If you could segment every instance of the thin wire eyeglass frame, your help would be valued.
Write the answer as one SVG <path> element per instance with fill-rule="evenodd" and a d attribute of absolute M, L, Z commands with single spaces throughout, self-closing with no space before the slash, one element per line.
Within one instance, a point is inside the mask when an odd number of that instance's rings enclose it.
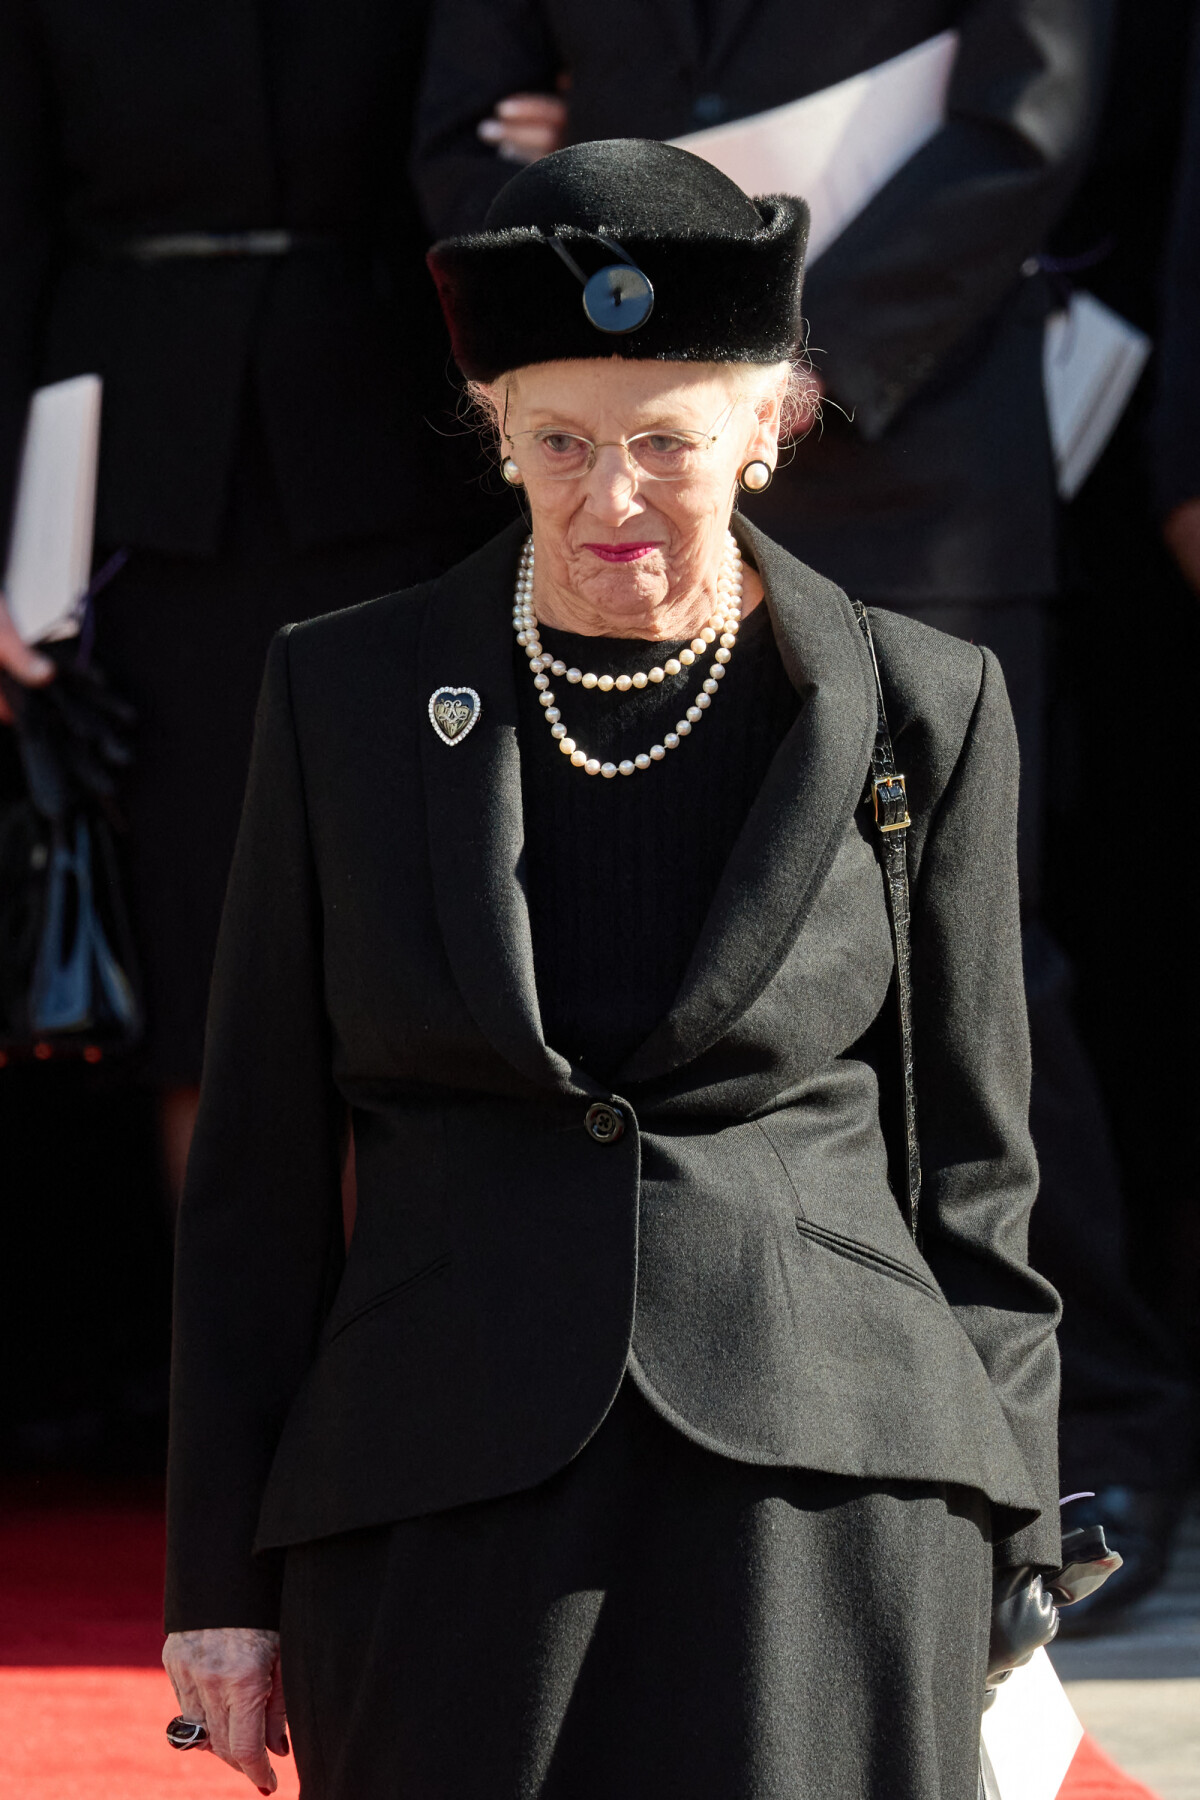
<path fill-rule="evenodd" d="M 528 440 L 541 445 L 549 437 L 569 438 L 576 444 L 588 446 L 586 463 L 578 469 L 555 471 L 539 468 L 535 473 L 538 480 L 565 481 L 582 479 L 594 469 L 598 452 L 605 447 L 621 450 L 632 473 L 639 479 L 668 482 L 685 480 L 695 473 L 694 469 L 662 474 L 649 469 L 637 458 L 634 446 L 651 438 L 671 438 L 681 440 L 687 448 L 710 452 L 728 427 L 740 402 L 735 399 L 708 432 L 695 432 L 684 429 L 665 430 L 661 428 L 644 431 L 623 439 L 597 442 L 579 433 L 565 431 L 551 426 L 513 434 L 507 433 L 507 407 L 503 435 L 514 450 L 520 441 Z"/>

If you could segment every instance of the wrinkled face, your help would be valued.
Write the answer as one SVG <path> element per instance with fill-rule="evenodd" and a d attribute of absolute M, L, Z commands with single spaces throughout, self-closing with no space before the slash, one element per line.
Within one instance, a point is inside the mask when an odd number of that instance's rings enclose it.
<path fill-rule="evenodd" d="M 659 613 L 671 615 L 716 583 L 740 470 L 750 459 L 776 463 L 781 383 L 752 384 L 744 367 L 615 359 L 558 362 L 528 367 L 484 390 L 501 423 L 502 453 L 516 462 L 531 513 L 539 587 L 544 583 L 570 598 L 587 628 L 616 634 Z M 577 441 L 583 438 L 597 446 L 594 456 Z"/>

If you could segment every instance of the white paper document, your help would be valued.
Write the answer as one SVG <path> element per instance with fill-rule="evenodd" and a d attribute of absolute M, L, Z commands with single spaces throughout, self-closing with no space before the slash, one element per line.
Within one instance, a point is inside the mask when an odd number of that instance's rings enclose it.
<path fill-rule="evenodd" d="M 751 195 L 783 193 L 803 196 L 812 214 L 807 260 L 811 264 L 910 157 L 934 135 L 944 120 L 946 96 L 958 43 L 958 33 L 951 29 L 840 83 L 768 111 L 676 139 L 674 143 L 710 161 Z"/>
<path fill-rule="evenodd" d="M 1110 438 L 1134 390 L 1150 352 L 1150 338 L 1086 291 L 1073 292 L 1068 308 L 1052 314 L 1047 320 L 1043 354 L 1043 371 L 1048 420 L 1060 495 L 1068 501 L 1078 491 Z"/>
<path fill-rule="evenodd" d="M 99 376 L 87 374 L 38 389 L 31 400 L 18 479 L 4 590 L 17 630 L 26 643 L 73 636 L 79 628 L 77 605 L 87 586 L 91 566 L 102 384 Z"/>
<path fill-rule="evenodd" d="M 1038 1649 L 1029 1663 L 1017 1669 L 997 1688 L 995 1700 L 983 1716 L 982 1737 L 997 1800 L 1056 1800 L 1082 1738 L 1083 1728 L 1044 1649 Z"/>
<path fill-rule="evenodd" d="M 958 45 L 958 32 L 948 30 L 885 62 L 835 85 L 769 111 L 673 140 L 714 164 L 752 196 L 781 191 L 802 196 L 809 202 L 812 218 L 807 261 L 811 264 L 895 174 L 936 132 L 945 119 L 946 98 Z M 1047 413 L 1060 494 L 1068 500 L 1077 492 L 1114 430 L 1144 367 L 1151 346 L 1145 335 L 1086 292 L 1076 292 L 1068 308 L 1049 317 L 1045 333 L 1043 367 Z"/>

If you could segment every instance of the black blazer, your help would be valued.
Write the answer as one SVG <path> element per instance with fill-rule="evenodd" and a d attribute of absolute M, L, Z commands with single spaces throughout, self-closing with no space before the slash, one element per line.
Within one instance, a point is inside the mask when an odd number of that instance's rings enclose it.
<path fill-rule="evenodd" d="M 37 383 L 92 370 L 105 377 L 97 540 L 185 553 L 212 552 L 219 540 L 242 407 L 249 393 L 258 398 L 289 528 L 297 547 L 380 534 L 427 538 L 473 499 L 474 458 L 464 475 L 422 418 L 452 413 L 455 395 L 445 376 L 448 347 L 423 257 L 426 238 L 405 171 L 426 7 L 420 0 L 220 0 L 148 7 L 140 0 L 3 0 L 0 4 L 0 536 L 8 513 L 15 461 L 29 393 Z M 286 257 L 140 265 L 110 251 L 135 235 L 280 226 L 328 238 L 331 245 Z"/>
<path fill-rule="evenodd" d="M 1155 399 L 1150 434 L 1154 498 L 1163 517 L 1177 506 L 1200 497 L 1200 6 L 1195 6 L 1193 16 L 1185 106 L 1185 121 L 1162 282 L 1162 326 Z"/>
<path fill-rule="evenodd" d="M 674 1006 L 616 1078 L 625 1135 L 602 1145 L 584 1127 L 588 1106 L 613 1094 L 543 1041 L 522 869 L 522 809 L 510 604 L 522 529 L 516 526 L 437 582 L 282 633 L 271 650 L 244 817 L 217 958 L 201 1108 L 178 1235 L 168 1625 L 272 1624 L 279 1570 L 261 1550 L 519 1490 L 562 1468 L 596 1429 L 627 1370 L 679 1430 L 738 1459 L 866 1476 L 970 1484 L 991 1498 L 1002 1559 L 1052 1563 L 1057 1555 L 1055 1295 L 1026 1264 L 1026 1226 L 1037 1175 L 1026 1124 L 1028 1067 L 1015 870 L 1016 747 L 1001 675 L 990 654 L 883 613 L 876 620 L 888 702 L 914 811 L 914 965 L 926 1186 L 924 1255 L 912 1245 L 889 1185 L 876 1066 L 894 1067 L 890 938 L 863 790 L 874 724 L 873 675 L 846 596 L 745 525 L 741 539 L 762 570 L 779 649 L 804 702 L 738 841 Z M 447 749 L 427 720 L 428 696 L 446 682 L 476 687 L 484 710 L 470 737 Z M 357 1146 L 358 1219 L 344 1266 L 337 1168 L 347 1105 Z"/>
<path fill-rule="evenodd" d="M 1099 98 L 1110 0 L 708 0 L 709 34 L 702 37 L 694 0 L 442 0 L 432 19 L 413 170 L 430 222 L 439 234 L 478 228 L 489 200 L 513 171 L 475 136 L 475 126 L 507 92 L 551 89 L 560 70 L 570 71 L 570 133 L 575 140 L 619 136 L 670 138 L 776 106 L 845 79 L 953 25 L 962 33 L 945 127 L 897 174 L 811 269 L 805 303 L 815 361 L 855 425 L 829 407 L 823 433 L 800 447 L 795 463 L 751 509 L 757 522 L 804 559 L 861 596 L 925 599 L 1041 594 L 1056 586 L 1054 485 L 1041 384 L 1042 330 L 1048 302 L 1044 280 L 1024 274 L 1077 179 Z"/>

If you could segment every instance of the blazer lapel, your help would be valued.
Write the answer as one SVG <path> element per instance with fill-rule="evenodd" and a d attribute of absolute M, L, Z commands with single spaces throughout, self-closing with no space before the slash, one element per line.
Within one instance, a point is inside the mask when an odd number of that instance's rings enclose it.
<path fill-rule="evenodd" d="M 424 720 L 421 741 L 434 893 L 443 937 L 455 977 L 473 1018 L 496 1049 L 531 1080 L 576 1092 L 569 1063 L 545 1045 L 536 990 L 530 924 L 522 871 L 524 836 L 510 614 L 512 588 L 525 528 L 519 522 L 443 577 L 426 617 L 418 652 L 424 700 L 440 687 L 473 688 L 481 698 L 480 716 L 463 741 L 448 746 Z"/>
<path fill-rule="evenodd" d="M 620 1072 L 619 1083 L 649 1080 L 705 1052 L 755 999 L 779 965 L 802 926 L 846 826 L 864 791 L 875 725 L 874 683 L 867 650 L 846 596 L 739 518 L 734 530 L 759 567 L 780 654 L 803 702 L 798 718 L 775 757 L 731 855 L 672 1008 Z"/>

